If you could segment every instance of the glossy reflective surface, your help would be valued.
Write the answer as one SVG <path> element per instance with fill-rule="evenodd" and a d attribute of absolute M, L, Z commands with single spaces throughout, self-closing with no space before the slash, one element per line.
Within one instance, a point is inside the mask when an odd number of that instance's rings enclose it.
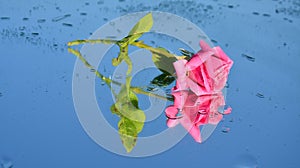
<path fill-rule="evenodd" d="M 66 1 L 22 1 L 13 0 L 0 2 L 0 52 L 0 162 L 2 167 L 90 167 L 111 166 L 156 167 L 160 166 L 183 167 L 287 167 L 296 168 L 300 166 L 298 159 L 300 148 L 300 114 L 299 110 L 300 90 L 299 45 L 300 5 L 297 0 L 286 1 L 272 0 L 250 2 L 246 1 L 219 1 L 171 1 L 141 2 L 136 0 L 102 1 L 82 1 L 76 0 L 71 3 Z M 75 57 L 66 51 L 66 43 L 71 40 L 88 38 L 90 34 L 107 22 L 122 15 L 132 12 L 149 10 L 164 11 L 173 13 L 186 18 L 198 25 L 203 31 L 233 59 L 234 65 L 230 73 L 227 94 L 227 102 L 233 109 L 232 114 L 226 116 L 224 121 L 220 123 L 212 136 L 203 144 L 195 143 L 190 136 L 186 136 L 181 142 L 171 149 L 159 155 L 140 159 L 123 157 L 104 150 L 90 139 L 81 127 L 75 112 L 72 99 L 72 79 Z M 166 128 L 164 114 L 158 119 L 147 125 L 145 134 L 147 135 Z M 99 106 L 109 109 L 111 100 L 107 100 L 98 94 Z M 108 94 L 107 87 L 101 85 L 101 81 L 97 80 L 98 84 L 95 89 L 99 93 Z M 173 42 L 158 38 L 154 43 L 160 43 L 166 46 L 173 46 Z M 118 120 L 108 112 L 105 116 L 112 124 Z M 113 71 L 108 67 L 98 69 L 108 75 Z M 137 84 L 143 80 L 143 74 L 135 79 Z M 110 63 L 111 58 L 109 56 L 103 64 Z M 142 103 L 147 108 L 147 99 Z"/>

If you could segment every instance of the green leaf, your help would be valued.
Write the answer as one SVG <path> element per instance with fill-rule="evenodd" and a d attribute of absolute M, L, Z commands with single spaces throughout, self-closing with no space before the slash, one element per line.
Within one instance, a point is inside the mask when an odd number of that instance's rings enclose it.
<path fill-rule="evenodd" d="M 166 49 L 162 48 L 157 48 L 157 51 L 159 52 L 153 52 L 152 59 L 157 68 L 162 71 L 162 72 L 171 76 L 175 73 L 175 68 L 174 70 L 173 63 L 178 60 L 177 59 L 174 55 L 168 54 L 165 53 L 169 53 Z M 167 55 L 169 56 L 166 56 Z"/>
<path fill-rule="evenodd" d="M 137 134 L 138 134 L 135 126 L 131 121 L 126 118 L 121 118 L 121 119 L 118 124 L 119 134 L 120 137 L 123 145 L 125 148 L 127 152 L 129 152 L 133 149 L 136 144 L 137 138 Z"/>
<path fill-rule="evenodd" d="M 125 148 L 127 152 L 132 152 L 130 151 L 134 148 L 135 144 L 136 146 L 137 136 L 140 131 L 138 127 L 142 127 L 143 125 L 143 123 L 132 122 L 134 121 L 130 120 L 128 120 L 130 119 L 124 117 L 123 119 L 122 117 L 118 124 L 119 132 L 120 137 L 123 145 Z"/>
<path fill-rule="evenodd" d="M 143 33 L 148 32 L 150 31 L 153 25 L 153 22 L 152 13 L 149 13 L 146 15 L 137 22 L 136 24 L 131 30 L 128 35 L 129 39 L 128 40 L 129 44 L 130 44 L 135 41 L 141 37 Z"/>
<path fill-rule="evenodd" d="M 123 105 L 120 107 L 117 106 L 120 105 L 120 102 L 118 103 L 114 106 L 117 113 L 121 118 L 118 125 L 120 138 L 127 152 L 130 152 L 136 144 L 138 134 L 142 131 L 144 125 L 145 119 L 145 115 L 143 111 L 138 108 L 138 101 L 137 97 L 134 93 L 130 91 L 128 96 L 129 100 L 129 103 L 127 99 L 125 102 L 121 103 Z M 126 100 L 122 98 L 121 100 Z"/>
<path fill-rule="evenodd" d="M 128 66 L 128 69 L 127 74 L 128 76 L 131 72 L 132 68 L 132 64 L 130 59 L 128 55 L 128 45 L 131 44 L 141 37 L 144 34 L 142 33 L 149 32 L 151 29 L 153 24 L 153 20 L 152 15 L 153 14 L 149 13 L 148 14 L 139 20 L 131 30 L 127 36 L 121 40 L 119 40 L 116 44 L 120 47 L 120 51 L 118 57 L 113 59 L 112 62 L 113 66 L 117 66 L 124 60 L 125 60 Z"/>
<path fill-rule="evenodd" d="M 165 87 L 171 84 L 175 79 L 175 77 L 170 75 L 167 73 L 163 73 L 159 75 L 154 78 L 151 82 L 151 84 L 159 87 Z"/>
<path fill-rule="evenodd" d="M 130 85 L 132 77 L 131 78 L 130 76 L 126 78 L 126 84 L 122 85 L 119 93 L 116 98 L 117 99 L 116 103 L 111 106 L 111 112 L 119 116 L 120 120 L 118 124 L 119 132 L 120 137 L 125 148 L 127 152 L 130 152 L 136 144 L 138 134 L 142 131 L 146 117 L 143 111 L 139 109 L 138 104 L 138 98 L 134 92 L 130 90 Z"/>
<path fill-rule="evenodd" d="M 146 117 L 143 111 L 139 109 L 138 104 L 138 99 L 136 95 L 131 91 L 130 91 L 128 95 L 124 96 L 119 94 L 118 100 L 117 101 L 111 109 L 112 111 L 112 113 L 116 114 L 122 117 L 125 117 L 135 122 L 144 122 Z"/>

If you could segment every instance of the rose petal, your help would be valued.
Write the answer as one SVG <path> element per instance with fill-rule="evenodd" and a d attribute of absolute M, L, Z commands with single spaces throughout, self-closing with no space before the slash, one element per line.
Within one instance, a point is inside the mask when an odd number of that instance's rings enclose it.
<path fill-rule="evenodd" d="M 226 54 L 218 45 L 217 47 L 212 48 L 216 51 L 216 54 L 219 58 L 223 60 L 223 62 L 229 65 L 229 70 L 233 64 L 233 62 Z"/>
<path fill-rule="evenodd" d="M 172 94 L 174 97 L 174 106 L 170 106 L 165 110 L 168 117 L 167 123 L 168 127 L 173 127 L 180 122 L 182 125 L 191 135 L 197 142 L 201 142 L 201 135 L 199 126 L 207 124 L 218 124 L 222 119 L 224 114 L 229 114 L 232 109 L 230 108 L 226 109 L 221 115 L 218 110 L 226 104 L 222 92 L 227 80 L 229 72 L 233 62 L 224 52 L 220 47 L 211 48 L 205 41 L 200 41 L 201 50 L 194 55 L 189 61 L 183 59 L 175 62 L 173 64 L 176 71 L 177 78 L 176 85 L 172 90 Z M 178 112 L 181 108 L 181 118 L 177 118 Z"/>
<path fill-rule="evenodd" d="M 201 51 L 197 53 L 193 56 L 192 57 L 186 65 L 186 69 L 189 71 L 193 70 L 198 67 L 205 62 L 208 58 L 214 54 L 214 52 L 210 51 Z"/>
<path fill-rule="evenodd" d="M 186 65 L 187 60 L 179 60 L 175 62 L 174 61 L 173 65 L 176 71 L 177 80 L 176 81 L 176 86 L 177 90 L 185 90 L 187 89 L 186 78 L 187 77 L 186 74 L 185 63 Z"/>
<path fill-rule="evenodd" d="M 201 50 L 205 51 L 209 51 L 213 49 L 203 40 L 200 40 L 200 44 Z"/>
<path fill-rule="evenodd" d="M 194 139 L 197 142 L 201 143 L 201 140 L 200 131 L 199 127 L 195 126 L 195 124 L 189 120 L 189 119 L 184 116 L 180 121 L 180 122 L 182 125 L 190 134 Z"/>
<path fill-rule="evenodd" d="M 211 93 L 213 88 L 210 86 L 212 82 L 211 83 L 211 79 L 205 66 L 201 66 L 200 69 L 201 67 L 201 73 L 203 78 L 205 89 L 208 93 Z"/>
<path fill-rule="evenodd" d="M 200 86 L 195 82 L 193 81 L 189 78 L 187 78 L 186 81 L 187 81 L 187 85 L 188 85 L 190 90 L 194 92 L 197 96 L 200 96 L 202 92 L 203 94 L 204 92 Z"/>
<path fill-rule="evenodd" d="M 177 120 L 172 119 L 168 119 L 167 121 L 167 125 L 169 128 L 174 127 L 180 122 L 176 119 Z"/>
<path fill-rule="evenodd" d="M 178 114 L 178 109 L 177 108 L 173 106 L 170 106 L 166 108 L 165 111 L 166 116 L 170 118 L 176 118 L 177 112 Z"/>
<path fill-rule="evenodd" d="M 193 126 L 189 131 L 190 135 L 193 137 L 196 142 L 201 143 L 202 141 L 200 133 L 200 131 L 199 127 L 195 126 Z"/>
<path fill-rule="evenodd" d="M 206 114 L 199 114 L 196 119 L 195 122 L 196 126 L 204 125 L 208 123 L 208 115 Z"/>
<path fill-rule="evenodd" d="M 228 108 L 222 113 L 226 115 L 231 113 L 232 109 L 231 107 Z"/>
<path fill-rule="evenodd" d="M 184 106 L 187 99 L 188 93 L 188 91 L 175 91 L 171 94 L 174 96 L 174 106 L 179 109 L 183 109 Z"/>
<path fill-rule="evenodd" d="M 222 114 L 218 113 L 213 113 L 211 118 L 211 115 L 208 120 L 208 123 L 211 124 L 216 125 L 222 120 L 223 116 Z"/>

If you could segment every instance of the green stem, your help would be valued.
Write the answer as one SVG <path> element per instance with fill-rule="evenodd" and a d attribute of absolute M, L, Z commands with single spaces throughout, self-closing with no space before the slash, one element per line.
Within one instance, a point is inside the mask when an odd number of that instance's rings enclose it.
<path fill-rule="evenodd" d="M 86 40 L 78 40 L 72 41 L 67 43 L 68 46 L 72 46 L 77 45 L 89 43 L 94 44 L 114 44 L 118 42 L 117 40 L 103 39 L 88 39 Z"/>
<path fill-rule="evenodd" d="M 158 48 L 154 48 L 146 44 L 145 45 L 142 41 L 139 41 L 131 43 L 131 45 L 136 46 L 136 47 L 145 49 L 151 51 L 153 53 L 162 55 L 170 58 L 174 57 L 174 54 L 169 53 L 169 52 L 162 50 L 161 50 Z"/>
<path fill-rule="evenodd" d="M 110 87 L 111 82 L 112 83 L 115 84 L 119 86 L 123 85 L 122 84 L 116 81 L 112 80 L 111 79 L 106 77 L 103 75 L 97 70 L 84 58 L 80 52 L 71 48 L 68 48 L 68 51 L 78 57 L 84 64 L 87 67 L 95 73 L 97 77 L 99 77 L 101 79 Z M 138 87 L 135 87 L 131 86 L 130 89 L 137 94 L 142 94 L 158 98 L 164 100 L 169 100 L 171 101 L 173 99 L 156 94 L 149 92 L 147 92 L 142 89 Z"/>
<path fill-rule="evenodd" d="M 104 39 L 89 39 L 85 40 L 77 40 L 69 42 L 68 43 L 67 45 L 70 46 L 78 45 L 83 44 L 89 43 L 92 44 L 116 44 L 121 41 L 116 40 Z M 157 54 L 163 55 L 167 57 L 174 57 L 174 54 L 172 54 L 166 51 L 161 50 L 157 48 L 154 48 L 146 44 L 145 44 L 141 41 L 135 41 L 137 42 L 132 42 L 130 45 L 145 49 Z"/>

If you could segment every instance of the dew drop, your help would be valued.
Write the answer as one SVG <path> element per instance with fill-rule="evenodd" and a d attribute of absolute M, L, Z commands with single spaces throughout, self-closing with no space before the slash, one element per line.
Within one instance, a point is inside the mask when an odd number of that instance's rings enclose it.
<path fill-rule="evenodd" d="M 246 58 L 248 60 L 252 62 L 255 62 L 255 58 L 251 56 L 244 54 L 241 55 Z"/>
<path fill-rule="evenodd" d="M 234 8 L 234 6 L 232 5 L 228 5 L 228 8 Z"/>
<path fill-rule="evenodd" d="M 57 22 L 71 16 L 71 14 L 66 14 L 62 16 L 58 16 L 52 19 L 52 22 Z"/>
<path fill-rule="evenodd" d="M 38 23 L 42 23 L 46 22 L 46 19 L 38 19 L 37 21 Z"/>
<path fill-rule="evenodd" d="M 264 13 L 263 16 L 266 17 L 270 17 L 272 15 Z"/>
<path fill-rule="evenodd" d="M 264 98 L 264 95 L 260 93 L 257 93 L 256 96 L 260 98 Z"/>
<path fill-rule="evenodd" d="M 63 26 L 72 27 L 73 25 L 69 23 L 62 23 Z"/>
<path fill-rule="evenodd" d="M 1 20 L 9 20 L 10 18 L 11 17 L 4 16 L 2 17 L 0 17 Z"/>
<path fill-rule="evenodd" d="M 34 33 L 30 33 L 34 36 L 38 36 L 40 34 L 36 32 L 32 32 Z"/>
<path fill-rule="evenodd" d="M 216 41 L 218 40 L 211 39 L 211 43 L 212 42 L 215 44 L 219 43 Z"/>
<path fill-rule="evenodd" d="M 223 126 L 222 128 L 222 132 L 225 133 L 229 133 L 230 132 L 230 128 L 226 126 Z"/>

